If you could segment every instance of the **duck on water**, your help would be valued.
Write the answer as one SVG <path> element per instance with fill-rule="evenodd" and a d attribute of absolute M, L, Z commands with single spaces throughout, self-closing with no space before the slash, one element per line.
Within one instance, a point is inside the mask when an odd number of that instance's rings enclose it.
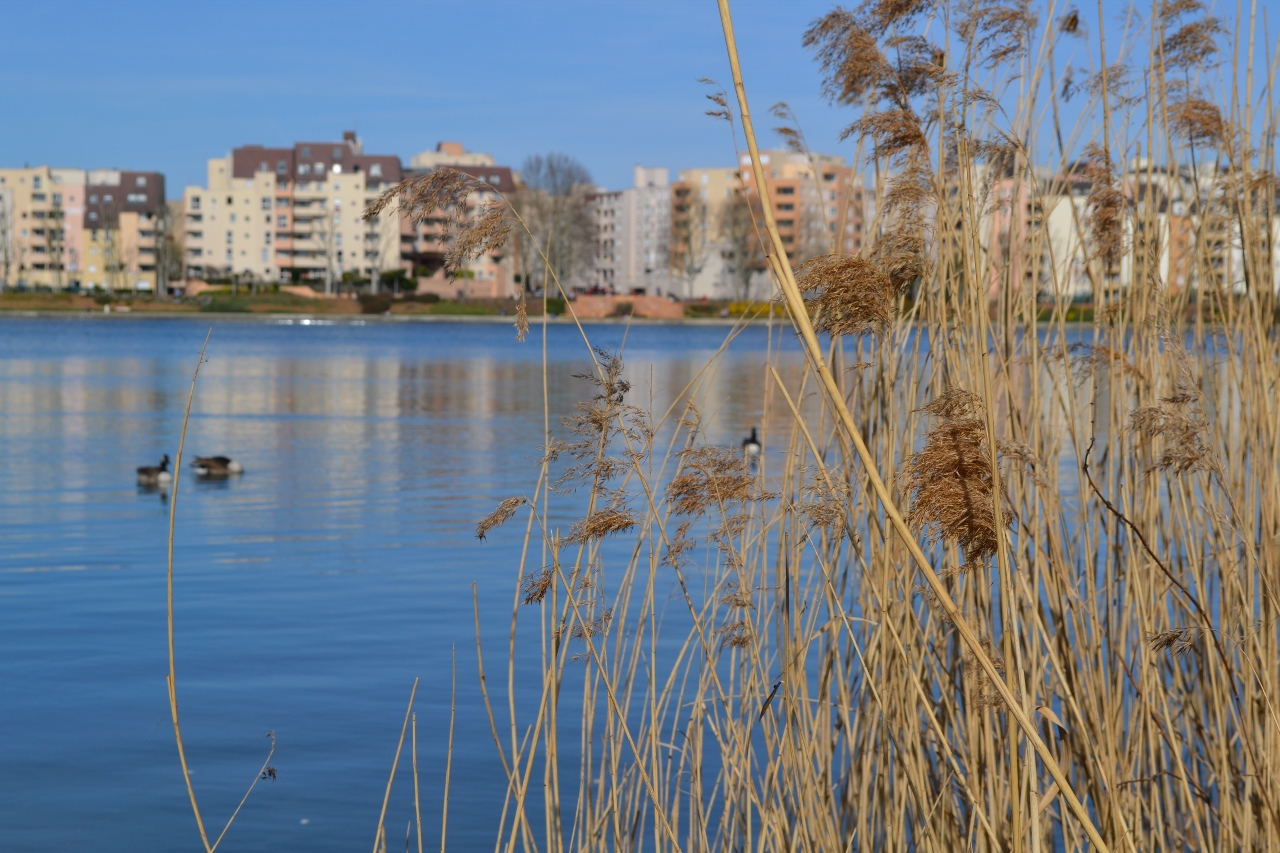
<path fill-rule="evenodd" d="M 156 487 L 169 485 L 172 479 L 172 473 L 168 470 L 169 460 L 168 454 L 164 454 L 158 466 L 145 466 L 137 468 L 137 485 L 142 486 Z"/>
<path fill-rule="evenodd" d="M 192 466 L 197 476 L 208 478 L 224 478 L 243 473 L 243 465 L 225 456 L 210 456 L 208 457 L 198 457 L 192 462 Z"/>

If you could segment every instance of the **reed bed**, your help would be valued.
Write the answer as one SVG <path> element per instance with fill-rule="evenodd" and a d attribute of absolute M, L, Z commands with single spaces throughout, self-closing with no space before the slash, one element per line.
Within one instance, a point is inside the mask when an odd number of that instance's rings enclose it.
<path fill-rule="evenodd" d="M 476 637 L 481 691 L 508 786 L 495 851 L 1223 851 L 1280 849 L 1280 625 L 1280 420 L 1275 289 L 1274 81 L 1280 52 L 1257 51 L 1262 18 L 1240 13 L 1230 29 L 1197 0 L 1161 0 L 1116 24 L 1100 4 L 1094 33 L 1076 9 L 1051 3 L 877 0 L 815 20 L 806 38 L 874 180 L 878 209 L 859 256 L 825 255 L 795 270 L 766 205 L 756 224 L 779 295 L 806 356 L 801 370 L 772 353 L 760 376 L 764 452 L 757 461 L 707 439 L 702 412 L 714 409 L 714 357 L 667 411 L 652 411 L 634 391 L 623 353 L 594 350 L 578 410 L 558 424 L 545 414 L 544 457 L 527 494 L 506 496 L 477 528 L 478 538 L 524 537 L 507 637 Z M 442 169 L 383 198 L 415 215 L 463 208 L 473 179 Z M 719 0 L 734 89 L 715 103 L 743 134 L 762 196 L 764 179 L 727 0 Z M 494 202 L 460 228 L 452 265 L 521 226 L 518 210 Z M 1093 321 L 1068 325 L 1069 269 L 1088 279 Z M 1065 203 L 1072 240 L 1054 241 L 1048 218 Z M 536 347 L 538 326 L 520 311 L 517 335 Z M 388 845 L 381 820 L 374 851 Z"/>
<path fill-rule="evenodd" d="M 763 370 L 765 450 L 758 464 L 707 440 L 701 426 L 714 360 L 666 413 L 635 402 L 622 354 L 596 351 L 587 397 L 563 424 L 548 423 L 536 486 L 502 503 L 477 534 L 525 535 L 503 679 L 492 678 L 493 637 L 477 644 L 486 706 L 509 786 L 495 850 L 875 850 L 1280 850 L 1280 737 L 1276 608 L 1280 585 L 1280 472 L 1273 227 L 1274 56 L 1254 69 L 1261 18 L 1244 16 L 1232 31 L 1193 0 L 1135 9 L 1107 50 L 1109 18 L 1091 35 L 1074 8 L 991 2 L 961 4 L 881 0 L 815 20 L 807 36 L 835 102 L 855 111 L 850 130 L 875 177 L 878 208 L 869 245 L 857 257 L 829 255 L 795 270 L 766 207 L 757 223 L 774 279 L 806 354 L 805 370 Z M 1046 220 L 1055 204 L 1068 204 L 1079 263 L 1092 291 L 1093 322 L 1067 324 L 1068 288 Z M 716 102 L 734 117 L 762 174 L 727 3 L 720 2 L 736 95 Z M 1190 206 L 1178 273 L 1170 261 L 1174 201 Z M 516 681 L 537 671 L 541 689 L 515 699 Z M 1222 39 L 1247 46 L 1218 64 Z M 575 525 L 557 524 L 563 506 L 581 510 Z M 1062 126 L 1067 96 L 1080 118 Z M 1063 69 L 1068 49 L 1087 71 Z"/>

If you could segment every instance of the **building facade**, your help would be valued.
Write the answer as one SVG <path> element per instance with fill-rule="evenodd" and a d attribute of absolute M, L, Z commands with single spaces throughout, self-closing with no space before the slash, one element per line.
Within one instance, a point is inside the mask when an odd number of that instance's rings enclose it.
<path fill-rule="evenodd" d="M 43 167 L 0 170 L 0 284 L 58 290 L 155 291 L 157 283 L 157 239 L 165 203 L 163 174 L 110 169 L 91 170 Z"/>
<path fill-rule="evenodd" d="M 593 288 L 615 293 L 638 295 L 666 295 L 673 292 L 670 265 L 671 215 L 672 211 L 668 169 L 648 168 L 637 165 L 634 170 L 634 186 L 618 191 L 598 190 L 590 199 L 595 230 L 594 262 L 590 284 Z"/>
<path fill-rule="evenodd" d="M 189 278 L 320 284 L 330 293 L 345 279 L 370 280 L 401 268 L 399 214 L 390 210 L 371 220 L 364 219 L 365 208 L 385 189 L 402 180 L 401 162 L 396 155 L 365 155 L 356 133 L 347 131 L 340 142 L 298 142 L 287 148 L 269 148 L 258 145 L 240 146 L 225 157 L 209 159 L 206 187 L 186 187 L 183 198 L 184 267 Z"/>

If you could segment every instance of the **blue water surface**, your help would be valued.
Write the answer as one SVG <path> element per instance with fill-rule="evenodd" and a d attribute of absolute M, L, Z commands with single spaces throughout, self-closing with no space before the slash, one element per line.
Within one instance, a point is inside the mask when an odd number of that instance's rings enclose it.
<path fill-rule="evenodd" d="M 213 836 L 236 806 L 267 752 L 266 731 L 277 733 L 276 780 L 260 783 L 220 849 L 346 851 L 371 847 L 412 681 L 421 678 L 417 701 L 424 832 L 429 846 L 438 843 L 454 649 L 458 664 L 458 715 L 450 796 L 449 849 L 492 850 L 506 786 L 477 688 L 472 586 L 474 582 L 495 666 L 505 681 L 505 641 L 524 523 L 512 524 L 479 543 L 474 526 L 501 498 L 534 490 L 544 426 L 541 332 L 517 346 L 510 326 L 466 323 L 300 323 L 79 317 L 0 321 L 0 851 L 187 851 L 201 848 L 179 767 L 166 694 L 165 555 L 169 497 L 136 487 L 133 469 L 175 453 L 197 353 L 213 326 L 191 413 L 186 455 L 226 453 L 245 465 L 244 476 L 220 483 L 197 483 L 187 470 L 179 486 L 175 555 L 177 666 L 184 738 L 197 793 Z M 624 350 L 636 402 L 663 410 L 725 340 L 725 327 L 600 325 L 589 327 L 593 343 Z M 737 442 L 761 408 L 769 333 L 759 326 L 738 337 L 717 369 L 704 418 L 711 441 Z M 546 332 L 552 425 L 590 391 L 573 376 L 591 365 L 580 333 L 558 324 Z M 407 748 L 388 812 L 389 849 L 395 849 L 413 811 Z"/>

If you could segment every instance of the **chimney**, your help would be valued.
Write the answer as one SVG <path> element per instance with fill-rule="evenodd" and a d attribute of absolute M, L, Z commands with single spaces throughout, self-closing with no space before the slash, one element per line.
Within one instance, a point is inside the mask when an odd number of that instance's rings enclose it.
<path fill-rule="evenodd" d="M 362 153 L 362 143 L 354 130 L 348 130 L 343 132 L 343 141 L 350 147 L 354 154 L 359 155 Z"/>
<path fill-rule="evenodd" d="M 438 143 L 436 152 L 458 157 L 462 156 L 465 152 L 464 146 L 459 142 L 443 141 Z"/>

